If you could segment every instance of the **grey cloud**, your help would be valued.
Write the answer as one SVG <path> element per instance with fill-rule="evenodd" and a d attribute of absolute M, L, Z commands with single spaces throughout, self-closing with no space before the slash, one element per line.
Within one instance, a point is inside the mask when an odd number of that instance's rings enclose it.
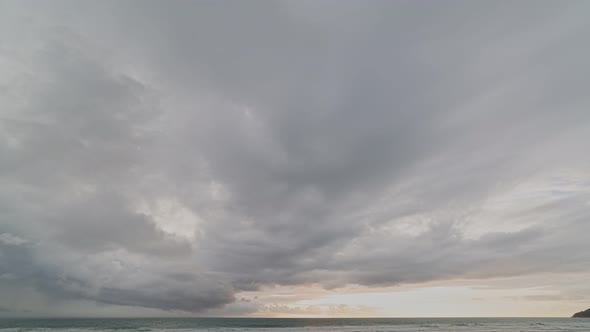
<path fill-rule="evenodd" d="M 137 180 L 147 175 L 140 152 L 148 146 L 150 133 L 144 122 L 154 116 L 156 104 L 145 104 L 151 99 L 144 85 L 126 76 L 111 72 L 81 46 L 76 36 L 66 30 L 52 33 L 53 40 L 44 43 L 33 55 L 32 63 L 40 79 L 23 77 L 24 82 L 20 92 L 30 99 L 23 109 L 8 109 L 3 125 L 14 144 L 3 145 L 3 179 L 12 193 L 4 195 L 3 224 L 13 230 L 30 233 L 31 240 L 25 240 L 10 233 L 2 233 L 2 273 L 19 284 L 29 283 L 56 298 L 80 298 L 113 304 L 141 306 L 169 310 L 199 311 L 220 306 L 233 301 L 233 288 L 218 278 L 214 281 L 203 273 L 190 271 L 184 281 L 167 280 L 165 267 L 180 257 L 191 258 L 191 245 L 159 230 L 152 217 L 138 210 L 132 199 L 141 186 Z M 128 261 L 134 255 L 153 257 L 151 261 Z M 25 247 L 9 248 L 23 243 L 31 244 Z"/>
<path fill-rule="evenodd" d="M 233 302 L 234 292 L 256 289 L 259 285 L 319 283 L 332 288 L 352 283 L 375 286 L 466 277 L 481 278 L 555 271 L 583 271 L 587 245 L 583 238 L 587 215 L 587 192 L 579 191 L 557 201 L 547 196 L 536 207 L 512 205 L 501 216 L 515 225 L 512 231 L 497 231 L 486 207 L 497 197 L 510 194 L 519 184 L 537 181 L 569 169 L 586 170 L 589 163 L 585 153 L 589 119 L 584 88 L 589 83 L 586 62 L 590 51 L 584 40 L 589 28 L 584 13 L 585 2 L 457 2 L 453 5 L 430 2 L 318 2 L 314 1 L 194 2 L 94 2 L 63 1 L 50 4 L 9 3 L 1 54 L 16 81 L 3 82 L 0 155 L 0 217 L 6 230 L 40 244 L 28 249 L 25 261 L 3 260 L 2 270 L 22 266 L 40 270 L 45 279 L 60 277 L 68 282 L 37 282 L 47 293 L 62 293 L 103 303 L 197 312 Z M 193 223 L 199 230 L 187 238 L 174 237 L 161 223 Z M 192 219 L 174 212 L 158 217 L 158 203 L 190 211 Z M 480 218 L 490 230 L 475 239 L 466 235 L 474 227 Z M 253 310 L 236 306 L 236 313 Z M 589 183 L 586 173 L 578 183 Z M 156 209 L 141 210 L 142 204 Z"/>
<path fill-rule="evenodd" d="M 108 304 L 137 306 L 151 308 L 197 312 L 222 306 L 234 301 L 234 289 L 220 278 L 206 273 L 193 273 L 181 279 L 171 277 L 157 271 L 151 271 L 145 267 L 127 265 L 121 261 L 104 260 L 97 262 L 67 262 L 70 264 L 60 264 L 59 260 L 52 261 L 46 257 L 42 260 L 36 250 L 51 250 L 51 248 L 36 247 L 0 248 L 0 274 L 4 283 L 16 286 L 31 285 L 51 296 L 56 300 L 79 299 L 86 299 Z M 67 252 L 56 252 L 54 247 L 53 252 L 67 257 Z M 162 262 L 158 263 L 162 266 L 167 266 Z"/>
<path fill-rule="evenodd" d="M 122 289 L 105 288 L 101 289 L 97 297 L 92 299 L 111 304 L 126 305 L 145 307 L 170 310 L 180 310 L 192 312 L 198 312 L 223 306 L 234 301 L 233 289 L 222 284 L 208 283 L 202 284 L 188 283 L 176 288 L 170 288 L 158 289 L 156 285 L 145 285 L 150 290 L 134 289 Z"/>
<path fill-rule="evenodd" d="M 78 250 L 94 252 L 121 247 L 131 251 L 165 255 L 181 255 L 190 253 L 190 247 L 187 243 L 176 240 L 156 228 L 150 218 L 140 213 L 134 213 L 122 204 L 126 202 L 125 198 L 111 192 L 107 192 L 92 196 L 88 199 L 76 200 L 69 202 L 70 207 L 62 207 L 60 215 L 52 216 L 50 222 L 57 227 L 59 233 L 55 235 L 57 240 Z"/>

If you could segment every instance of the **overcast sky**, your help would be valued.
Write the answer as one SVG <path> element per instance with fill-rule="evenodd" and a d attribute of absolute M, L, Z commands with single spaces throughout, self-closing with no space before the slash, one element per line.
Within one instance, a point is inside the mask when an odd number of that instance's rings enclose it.
<path fill-rule="evenodd" d="M 104 316 L 115 315 L 344 316 L 565 316 L 590 306 L 590 38 L 590 1 L 353 1 L 295 0 L 279 1 L 0 1 L 0 315 Z"/>

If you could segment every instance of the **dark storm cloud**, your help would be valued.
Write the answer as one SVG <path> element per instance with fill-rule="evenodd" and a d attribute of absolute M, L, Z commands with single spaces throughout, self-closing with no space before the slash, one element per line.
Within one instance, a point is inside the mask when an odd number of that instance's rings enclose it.
<path fill-rule="evenodd" d="M 159 273 L 155 274 L 143 268 L 125 266 L 123 262 L 85 262 L 78 266 L 69 266 L 64 274 L 64 266 L 46 256 L 42 261 L 38 261 L 40 255 L 34 251 L 44 249 L 41 244 L 28 245 L 4 243 L 0 243 L 0 275 L 5 284 L 14 286 L 31 285 L 58 299 L 88 299 L 110 304 L 137 306 L 169 310 L 198 311 L 218 307 L 234 301 L 233 289 L 214 275 L 192 273 L 180 278 Z M 91 266 L 94 271 L 83 271 Z M 167 264 L 160 262 L 163 267 Z"/>
<path fill-rule="evenodd" d="M 22 237 L 29 247 L 24 258 L 3 249 L 2 271 L 20 277 L 30 268 L 42 275 L 31 282 L 48 294 L 70 296 L 111 304 L 197 312 L 231 303 L 237 291 L 255 289 L 261 285 L 318 283 L 329 288 L 353 283 L 376 286 L 464 277 L 485 278 L 560 270 L 581 271 L 580 263 L 588 260 L 585 240 L 589 179 L 585 149 L 590 121 L 585 88 L 588 84 L 586 36 L 590 28 L 583 14 L 585 2 L 457 2 L 453 3 L 389 1 L 121 2 L 63 2 L 47 4 L 3 3 L 0 52 L 1 91 L 0 218 L 6 242 Z M 548 186 L 547 179 L 558 176 L 564 179 Z"/>

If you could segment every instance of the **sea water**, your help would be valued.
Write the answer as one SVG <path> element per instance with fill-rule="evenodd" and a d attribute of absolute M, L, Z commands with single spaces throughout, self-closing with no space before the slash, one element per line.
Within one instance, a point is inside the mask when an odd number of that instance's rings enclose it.
<path fill-rule="evenodd" d="M 369 319 L 349 318 L 310 319 L 266 318 L 157 318 L 123 319 L 119 318 L 109 319 L 104 318 L 98 319 L 7 319 L 0 319 L 0 332 L 22 332 L 33 331 L 56 332 L 72 332 L 76 331 L 93 332 L 107 331 L 162 332 L 187 332 L 191 331 L 204 332 L 252 332 L 256 331 L 273 332 L 296 332 L 300 331 L 311 332 L 387 332 L 446 331 L 501 332 L 505 331 L 516 332 L 553 331 L 590 331 L 590 319 L 558 318 L 373 318 Z"/>

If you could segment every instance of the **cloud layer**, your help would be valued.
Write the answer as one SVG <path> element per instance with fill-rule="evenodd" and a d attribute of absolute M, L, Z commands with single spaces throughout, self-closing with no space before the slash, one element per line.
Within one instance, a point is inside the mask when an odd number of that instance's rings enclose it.
<path fill-rule="evenodd" d="M 461 278 L 488 278 L 552 272 L 588 272 L 590 197 L 590 159 L 586 151 L 590 139 L 588 26 L 586 2 L 470 2 L 340 1 L 168 2 L 60 1 L 47 3 L 3 2 L 0 8 L 0 275 L 1 286 L 30 289 L 54 300 L 87 300 L 104 304 L 195 312 L 218 308 L 236 301 L 236 294 L 263 286 L 319 284 L 328 289 L 353 284 L 373 287 Z"/>

